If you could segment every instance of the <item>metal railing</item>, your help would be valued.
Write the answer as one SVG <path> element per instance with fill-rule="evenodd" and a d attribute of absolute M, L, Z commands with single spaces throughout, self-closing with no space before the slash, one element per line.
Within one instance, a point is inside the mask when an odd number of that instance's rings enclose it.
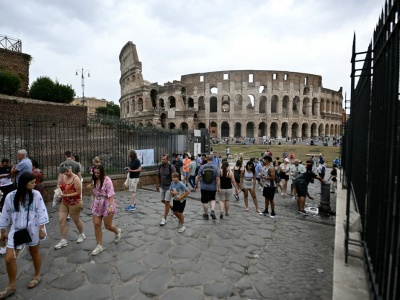
<path fill-rule="evenodd" d="M 374 33 L 373 41 L 366 52 L 356 52 L 354 35 L 352 58 L 350 119 L 346 122 L 345 131 L 345 141 L 342 151 L 343 165 L 347 182 L 347 221 L 345 243 L 345 260 L 347 264 L 349 253 L 349 244 L 354 244 L 354 240 L 349 237 L 349 225 L 350 203 L 354 199 L 357 209 L 361 217 L 361 239 L 358 244 L 364 248 L 365 264 L 368 271 L 371 289 L 374 299 L 400 299 L 400 191 L 399 187 L 400 159 L 400 86 L 399 82 L 400 30 L 399 22 L 400 8 L 400 0 L 386 1 L 384 9 Z M 358 77 L 357 86 L 355 82 Z"/>
<path fill-rule="evenodd" d="M 2 35 L 0 35 L 0 47 L 5 49 L 8 50 L 18 52 L 22 52 L 22 44 L 21 40 L 6 36 Z"/>
<path fill-rule="evenodd" d="M 46 179 L 56 178 L 58 174 L 58 166 L 64 159 L 64 152 L 69 149 L 74 154 L 79 155 L 81 163 L 85 168 L 84 176 L 88 176 L 93 157 L 99 156 L 108 174 L 124 173 L 123 169 L 129 164 L 128 151 L 132 149 L 141 150 L 154 149 L 154 165 L 143 168 L 148 170 L 155 169 L 161 158 L 162 154 L 182 153 L 186 149 L 193 152 L 193 137 L 191 133 L 172 130 L 161 130 L 149 127 L 137 127 L 132 123 L 102 116 L 91 116 L 86 124 L 81 125 L 72 117 L 57 120 L 53 124 L 39 117 L 24 117 L 4 115 L 0 120 L 0 158 L 10 159 L 11 164 L 17 163 L 17 150 L 26 149 L 30 158 L 38 161 Z"/>

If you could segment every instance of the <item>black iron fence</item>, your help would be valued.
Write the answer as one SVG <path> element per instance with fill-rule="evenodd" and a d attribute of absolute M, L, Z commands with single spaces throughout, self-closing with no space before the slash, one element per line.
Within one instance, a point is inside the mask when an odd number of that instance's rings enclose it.
<path fill-rule="evenodd" d="M 18 52 L 22 52 L 22 44 L 21 40 L 6 36 L 2 35 L 0 35 L 0 48 L 2 48 L 13 51 Z"/>
<path fill-rule="evenodd" d="M 361 217 L 361 240 L 360 245 L 364 247 L 365 262 L 369 275 L 371 289 L 375 299 L 400 299 L 400 195 L 399 184 L 400 176 L 400 86 L 399 82 L 400 28 L 399 22 L 400 8 L 400 0 L 394 0 L 386 3 L 373 36 L 373 41 L 366 52 L 356 52 L 354 36 L 352 59 L 352 72 L 351 77 L 352 83 L 350 120 L 346 123 L 345 134 L 345 142 L 342 151 L 346 160 L 343 164 L 347 180 L 347 212 L 349 216 L 350 201 L 354 198 Z M 351 242 L 347 228 L 345 244 L 346 263 L 349 255 L 348 247 Z"/>
<path fill-rule="evenodd" d="M 124 173 L 123 169 L 129 162 L 128 153 L 129 149 L 143 150 L 154 149 L 154 160 L 152 165 L 143 168 L 148 170 L 155 169 L 160 160 L 162 154 L 182 153 L 186 149 L 193 152 L 193 136 L 189 133 L 172 130 L 163 130 L 150 127 L 136 127 L 132 123 L 100 116 L 92 116 L 85 125 L 74 122 L 74 116 L 52 122 L 35 117 L 33 111 L 31 116 L 22 117 L 16 116 L 1 116 L 0 121 L 0 158 L 8 158 L 12 164 L 17 163 L 16 153 L 20 149 L 26 149 L 29 157 L 38 161 L 46 179 L 56 178 L 58 174 L 58 166 L 64 159 L 64 151 L 69 150 L 78 155 L 85 170 L 84 175 L 88 176 L 93 157 L 99 156 L 108 174 Z"/>

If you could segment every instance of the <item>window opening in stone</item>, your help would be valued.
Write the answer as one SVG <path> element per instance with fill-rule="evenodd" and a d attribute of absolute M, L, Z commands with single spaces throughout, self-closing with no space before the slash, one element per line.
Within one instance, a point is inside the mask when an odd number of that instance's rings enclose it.
<path fill-rule="evenodd" d="M 217 105 L 218 102 L 216 97 L 211 97 L 210 100 L 210 110 L 211 114 L 213 112 L 217 112 L 217 107 L 218 103 Z"/>
<path fill-rule="evenodd" d="M 307 85 L 308 85 L 308 77 L 305 77 L 304 80 L 304 84 Z"/>
<path fill-rule="evenodd" d="M 288 80 L 288 74 L 284 74 L 284 79 L 285 81 Z"/>
<path fill-rule="evenodd" d="M 216 87 L 211 87 L 210 92 L 212 94 L 218 94 L 218 88 Z"/>
<path fill-rule="evenodd" d="M 273 80 L 277 80 L 277 73 L 273 73 L 272 78 Z"/>
<path fill-rule="evenodd" d="M 264 93 L 266 89 L 264 85 L 261 85 L 259 88 L 259 93 Z"/>
<path fill-rule="evenodd" d="M 229 78 L 229 74 L 223 74 L 223 78 L 224 80 L 228 80 Z"/>
<path fill-rule="evenodd" d="M 255 97 L 252 95 L 248 95 L 248 98 L 249 102 L 247 106 L 247 109 L 254 109 Z"/>
<path fill-rule="evenodd" d="M 173 96 L 169 97 L 170 108 L 175 108 L 176 106 L 176 101 L 175 97 L 171 97 Z"/>
<path fill-rule="evenodd" d="M 204 76 L 202 75 L 200 75 L 200 82 L 203 82 L 204 80 Z"/>
<path fill-rule="evenodd" d="M 249 83 L 253 83 L 254 76 L 252 75 L 254 74 L 249 74 Z"/>

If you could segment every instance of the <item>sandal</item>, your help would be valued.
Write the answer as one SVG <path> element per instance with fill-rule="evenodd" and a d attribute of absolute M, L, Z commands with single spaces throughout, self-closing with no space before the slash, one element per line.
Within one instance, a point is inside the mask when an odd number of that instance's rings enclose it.
<path fill-rule="evenodd" d="M 4 299 L 7 298 L 7 297 L 12 295 L 15 294 L 16 290 L 17 289 L 13 288 L 15 289 L 5 288 L 3 292 L 0 293 L 0 299 Z"/>
<path fill-rule="evenodd" d="M 40 277 L 38 278 L 33 278 L 29 283 L 27 288 L 30 289 L 32 289 L 36 287 L 39 283 L 41 279 Z"/>

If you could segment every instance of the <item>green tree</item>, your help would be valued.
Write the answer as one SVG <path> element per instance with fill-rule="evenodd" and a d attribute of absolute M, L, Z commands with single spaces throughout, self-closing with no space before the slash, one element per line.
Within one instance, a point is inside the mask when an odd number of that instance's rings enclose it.
<path fill-rule="evenodd" d="M 55 83 L 48 77 L 40 77 L 32 83 L 29 94 L 31 98 L 45 101 L 61 103 L 70 103 L 74 100 L 75 92 L 70 85 L 64 85 L 57 82 Z"/>
<path fill-rule="evenodd" d="M 100 107 L 96 108 L 96 113 L 99 114 L 107 115 L 112 116 L 120 117 L 120 107 L 112 102 L 108 102 L 106 106 L 107 107 Z"/>
<path fill-rule="evenodd" d="M 21 85 L 21 81 L 20 77 L 7 70 L 0 70 L 0 93 L 10 95 L 15 95 L 18 91 Z"/>

